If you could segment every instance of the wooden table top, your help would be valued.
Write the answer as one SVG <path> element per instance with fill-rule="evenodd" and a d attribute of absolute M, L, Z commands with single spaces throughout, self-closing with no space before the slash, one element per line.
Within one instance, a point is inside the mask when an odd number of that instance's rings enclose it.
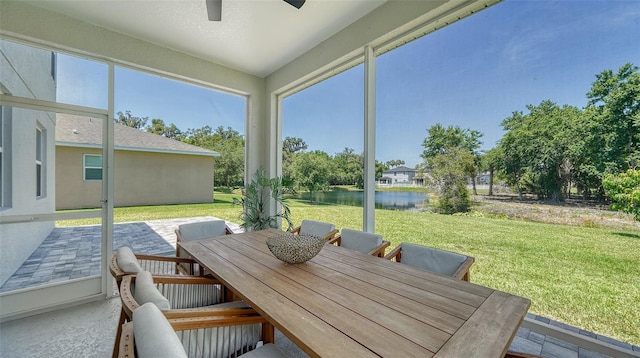
<path fill-rule="evenodd" d="M 530 306 L 530 300 L 485 287 L 416 269 L 412 267 L 327 244 L 318 255 L 306 263 L 294 265 L 284 263 L 272 255 L 265 242 L 268 237 L 283 234 L 278 230 L 266 230 L 179 243 L 183 249 L 311 356 L 326 357 L 370 357 L 374 356 L 397 357 L 503 357 Z"/>

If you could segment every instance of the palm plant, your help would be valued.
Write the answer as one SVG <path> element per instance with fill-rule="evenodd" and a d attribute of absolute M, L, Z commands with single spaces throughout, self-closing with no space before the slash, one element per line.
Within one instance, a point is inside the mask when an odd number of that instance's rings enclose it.
<path fill-rule="evenodd" d="M 291 230 L 293 226 L 290 216 L 290 210 L 283 195 L 294 191 L 291 186 L 284 183 L 281 177 L 268 178 L 264 168 L 258 168 L 252 178 L 250 184 L 245 186 L 241 199 L 234 199 L 234 204 L 239 204 L 243 206 L 243 211 L 240 215 L 241 225 L 246 231 L 253 231 L 271 228 L 280 228 L 279 220 L 282 219 L 286 221 L 288 226 L 287 231 Z M 266 214 L 271 204 L 271 200 L 280 205 L 281 210 L 270 215 Z"/>

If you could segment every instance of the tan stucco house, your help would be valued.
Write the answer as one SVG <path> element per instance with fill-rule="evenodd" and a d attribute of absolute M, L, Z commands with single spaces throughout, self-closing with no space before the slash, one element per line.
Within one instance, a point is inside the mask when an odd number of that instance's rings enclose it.
<path fill-rule="evenodd" d="M 114 148 L 115 206 L 157 205 L 187 203 L 206 203 L 213 201 L 214 173 L 214 158 L 219 153 L 119 124 L 114 125 Z M 64 114 L 58 114 L 56 118 L 55 135 L 56 146 L 55 163 L 56 209 L 96 208 L 101 206 L 102 154 L 102 120 Z"/>

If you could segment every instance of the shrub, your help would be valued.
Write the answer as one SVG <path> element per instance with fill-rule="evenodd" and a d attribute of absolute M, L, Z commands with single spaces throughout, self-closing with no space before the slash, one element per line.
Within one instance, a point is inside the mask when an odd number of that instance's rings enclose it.
<path fill-rule="evenodd" d="M 626 172 L 615 175 L 609 174 L 604 177 L 602 183 L 606 193 L 613 201 L 611 208 L 614 210 L 618 210 L 635 215 L 634 216 L 635 220 L 640 221 L 640 170 L 630 169 Z"/>

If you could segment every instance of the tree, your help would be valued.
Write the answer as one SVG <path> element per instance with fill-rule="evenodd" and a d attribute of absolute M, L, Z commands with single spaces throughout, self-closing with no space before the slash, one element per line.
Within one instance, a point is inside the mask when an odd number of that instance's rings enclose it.
<path fill-rule="evenodd" d="M 172 123 L 167 127 L 162 119 L 152 119 L 150 124 L 146 129 L 147 132 L 163 136 L 172 139 L 181 141 L 185 139 L 185 138 L 180 129 L 178 129 L 176 125 Z"/>
<path fill-rule="evenodd" d="M 483 170 L 487 170 L 489 173 L 489 188 L 488 195 L 491 196 L 493 195 L 493 187 L 495 175 L 496 171 L 497 171 L 504 166 L 503 157 L 504 159 L 504 153 L 502 152 L 500 147 L 495 147 L 485 153 L 481 158 L 481 162 L 480 166 Z"/>
<path fill-rule="evenodd" d="M 421 156 L 426 159 L 434 156 L 438 154 L 444 154 L 448 152 L 453 148 L 461 148 L 475 155 L 482 144 L 480 140 L 483 134 L 475 130 L 463 129 L 458 126 L 450 126 L 446 128 L 438 123 L 427 129 L 428 135 L 424 140 L 422 145 L 425 148 Z"/>
<path fill-rule="evenodd" d="M 209 138 L 205 139 L 207 143 L 211 143 L 209 148 L 220 153 L 220 156 L 215 158 L 215 174 L 225 186 L 230 187 L 242 184 L 244 175 L 244 139 L 239 132 L 234 130 L 230 127 L 224 128 L 220 125 Z"/>
<path fill-rule="evenodd" d="M 313 193 L 317 191 L 324 190 L 329 186 L 329 178 L 332 171 L 332 162 L 330 157 L 327 153 L 320 151 L 313 151 L 298 154 L 292 166 L 291 175 L 293 180 L 298 188 L 306 189 L 309 193 L 309 201 L 313 203 Z"/>
<path fill-rule="evenodd" d="M 436 211 L 441 213 L 450 214 L 460 212 L 467 212 L 470 207 L 470 201 L 466 178 L 471 168 L 475 166 L 475 160 L 473 155 L 466 150 L 461 148 L 452 148 L 442 153 L 437 154 L 429 159 L 431 169 L 431 178 L 438 187 L 438 201 L 435 207 Z"/>
<path fill-rule="evenodd" d="M 611 206 L 613 210 L 620 210 L 634 215 L 635 220 L 640 221 L 640 170 L 629 169 L 625 172 L 616 175 L 612 174 L 607 174 L 603 180 L 603 186 L 607 195 L 611 198 L 614 203 Z"/>
<path fill-rule="evenodd" d="M 388 168 L 391 168 L 400 166 L 405 164 L 405 161 L 397 159 L 398 160 L 391 160 L 384 163 Z"/>
<path fill-rule="evenodd" d="M 291 137 L 287 136 L 283 141 L 283 153 L 296 154 L 304 151 L 309 147 L 302 138 L 295 137 Z"/>
<path fill-rule="evenodd" d="M 450 126 L 446 128 L 439 123 L 427 129 L 428 135 L 424 140 L 422 145 L 425 149 L 421 156 L 428 162 L 429 158 L 433 158 L 439 154 L 446 154 L 455 148 L 468 152 L 473 156 L 475 165 L 469 168 L 469 172 L 467 174 L 472 180 L 474 196 L 478 194 L 475 185 L 475 179 L 477 172 L 477 168 L 479 164 L 480 154 L 479 149 L 482 144 L 480 140 L 483 134 L 475 130 L 463 129 L 458 126 Z"/>
<path fill-rule="evenodd" d="M 375 180 L 379 180 L 383 175 L 384 171 L 388 170 L 389 168 L 387 165 L 376 160 L 375 163 Z"/>
<path fill-rule="evenodd" d="M 358 188 L 364 188 L 364 158 L 363 154 L 358 154 L 351 148 L 345 148 L 342 152 L 336 153 L 333 159 L 333 174 L 329 184 L 336 185 L 354 185 Z"/>
<path fill-rule="evenodd" d="M 440 123 L 428 128 L 428 135 L 423 142 L 424 149 L 422 156 L 425 160 L 424 168 L 430 171 L 432 180 L 439 187 L 438 203 L 435 210 L 443 213 L 466 212 L 470 206 L 469 194 L 467 188 L 467 177 L 471 177 L 475 187 L 475 175 L 479 161 L 479 154 L 478 150 L 481 144 L 479 139 L 482 135 L 480 132 L 461 128 L 456 126 L 443 127 Z"/>
<path fill-rule="evenodd" d="M 242 185 L 244 174 L 244 140 L 240 137 L 224 140 L 217 143 L 214 148 L 221 156 L 214 158 L 215 171 L 215 175 L 219 183 L 227 187 L 230 187 Z"/>
<path fill-rule="evenodd" d="M 185 133 L 185 137 L 184 142 L 204 148 L 218 152 L 221 156 L 214 158 L 215 168 L 215 175 L 219 178 L 219 182 L 228 187 L 239 185 L 243 184 L 244 172 L 244 137 L 237 131 L 230 127 L 225 128 L 219 125 L 215 130 L 208 126 L 197 129 L 188 129 Z"/>
<path fill-rule="evenodd" d="M 197 129 L 188 128 L 185 132 L 185 137 L 186 137 L 183 141 L 189 144 L 195 145 L 203 148 L 212 149 L 217 142 L 221 140 L 220 136 L 214 136 L 214 132 L 212 128 L 208 125 Z"/>
<path fill-rule="evenodd" d="M 238 138 L 242 138 L 242 135 L 231 127 L 229 125 L 225 130 L 223 126 L 219 126 L 215 129 L 214 134 L 214 136 L 216 136 L 221 140 L 234 139 Z"/>
<path fill-rule="evenodd" d="M 515 112 L 503 121 L 502 125 L 506 132 L 499 145 L 503 154 L 504 167 L 508 183 L 517 187 L 521 197 L 523 192 L 536 193 L 540 199 L 548 198 L 555 201 L 563 199 L 563 188 L 571 170 L 571 163 L 567 157 L 567 151 L 571 144 L 576 141 L 576 124 L 581 112 L 575 107 L 566 105 L 561 107 L 549 100 L 543 101 L 537 106 L 527 105 L 529 113 Z M 566 171 L 570 171 L 568 175 L 564 175 Z"/>
<path fill-rule="evenodd" d="M 578 167 L 580 183 L 588 189 L 593 188 L 599 195 L 603 195 L 604 191 L 601 185 L 603 177 L 608 174 L 616 174 L 640 165 L 640 74 L 637 66 L 627 63 L 616 72 L 607 69 L 596 76 L 596 80 L 587 94 L 589 101 L 584 113 L 581 128 L 582 145 L 575 149 L 574 153 L 580 153 Z"/>
<path fill-rule="evenodd" d="M 138 129 L 143 129 L 148 121 L 148 117 L 139 117 L 133 116 L 129 110 L 126 110 L 124 114 L 121 112 L 117 112 L 117 118 L 114 118 L 114 122 Z"/>
<path fill-rule="evenodd" d="M 291 169 L 296 155 L 305 151 L 308 147 L 302 138 L 292 137 L 286 137 L 283 141 L 283 158 L 282 162 L 283 178 L 291 178 Z"/>

